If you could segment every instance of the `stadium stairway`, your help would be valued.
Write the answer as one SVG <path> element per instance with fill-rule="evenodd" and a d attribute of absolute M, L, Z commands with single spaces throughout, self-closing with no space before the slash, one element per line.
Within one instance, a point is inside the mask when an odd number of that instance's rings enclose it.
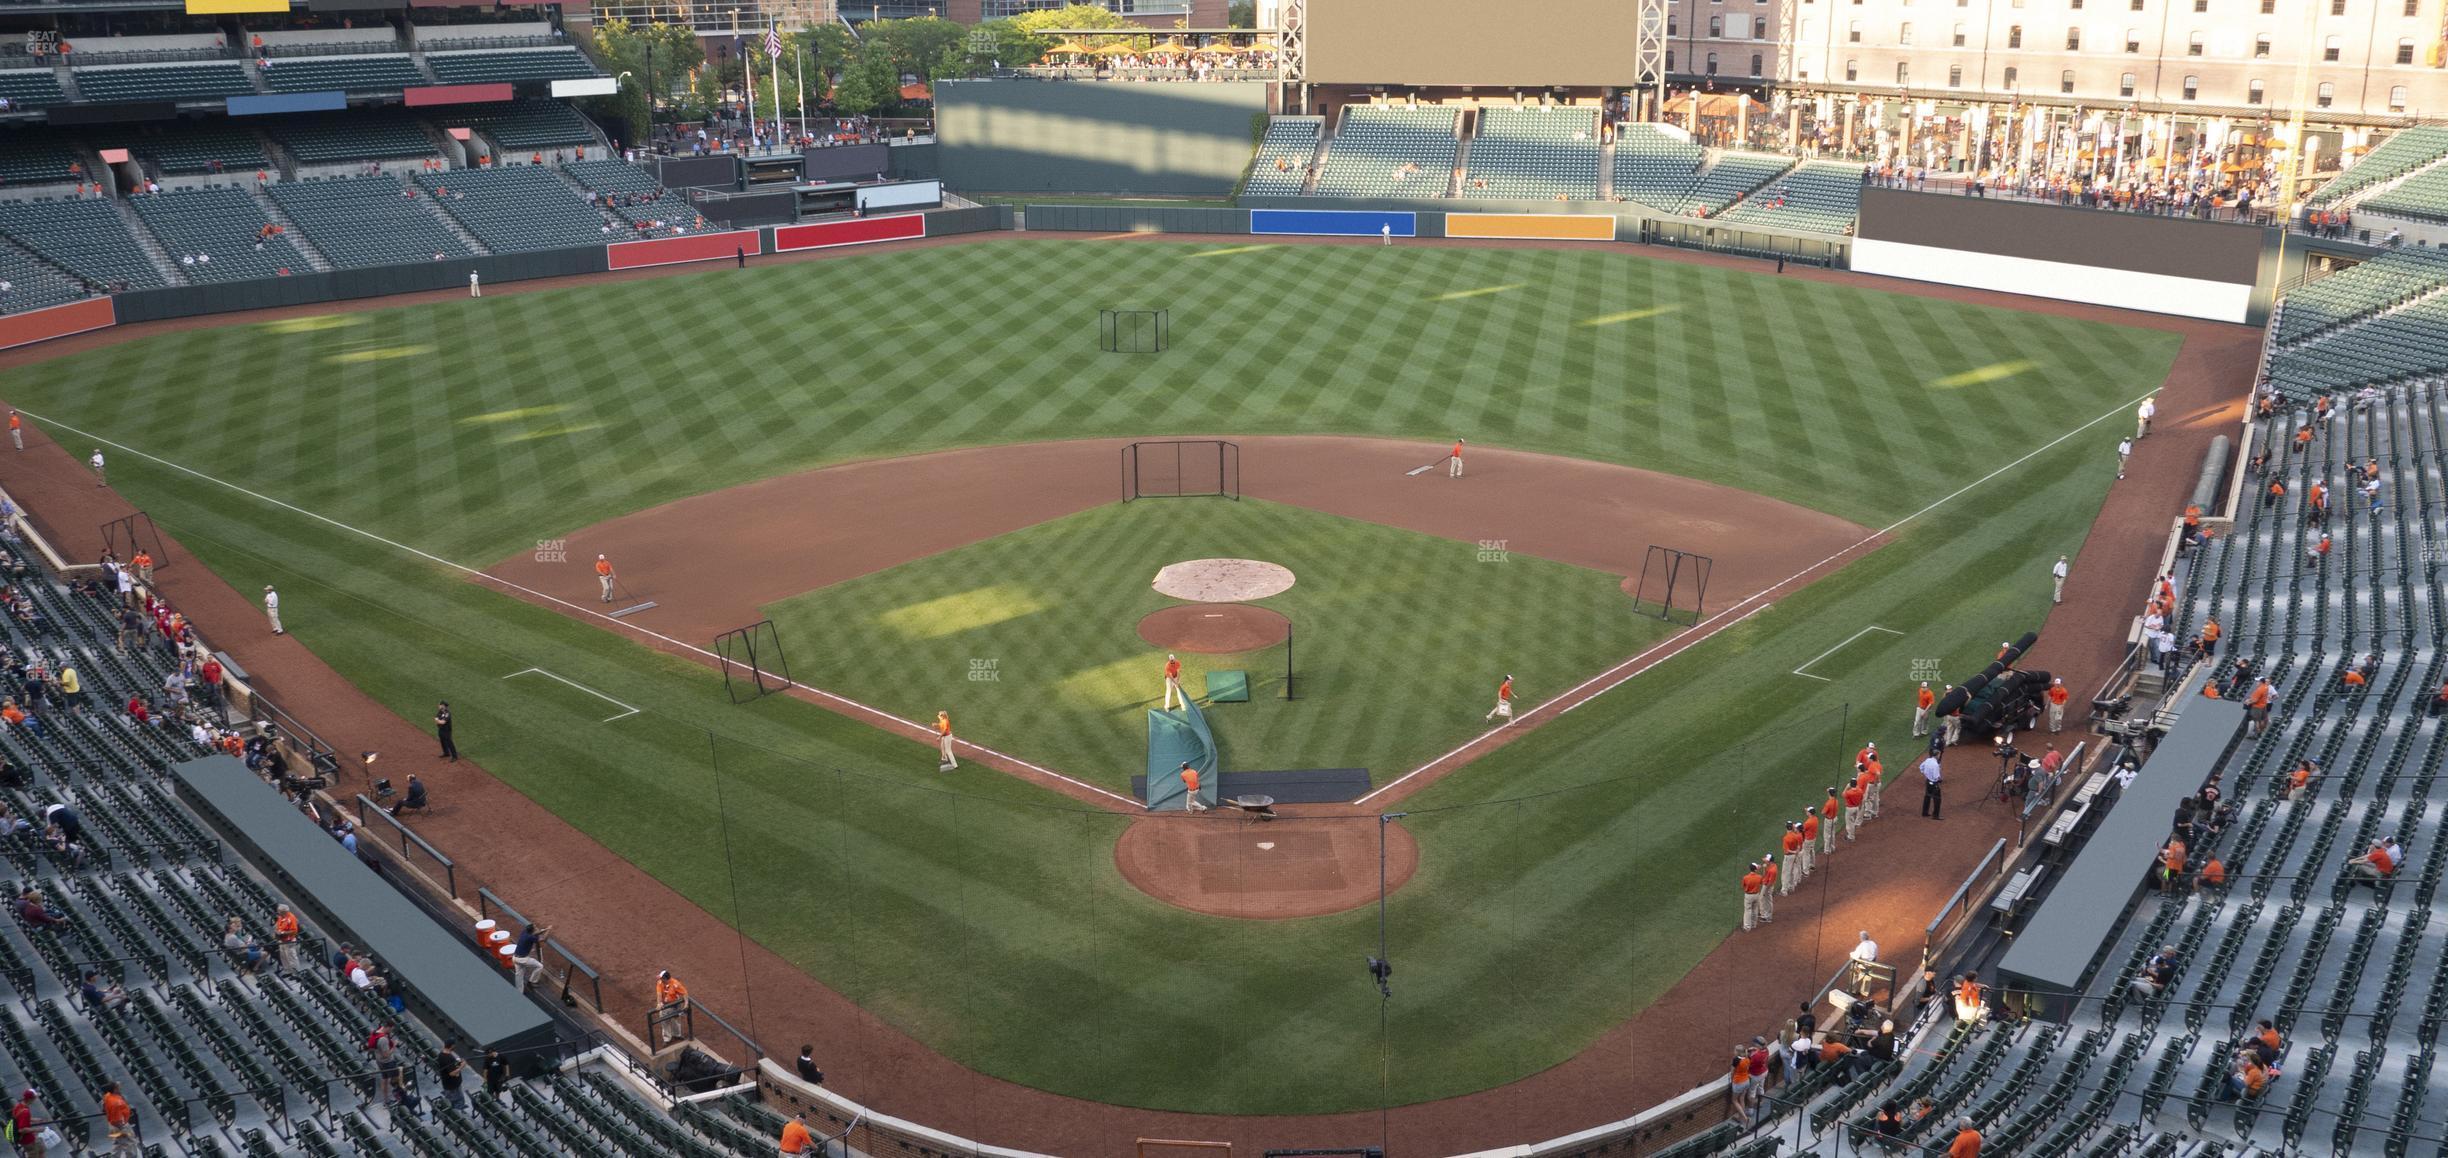
<path fill-rule="evenodd" d="M 260 186 L 248 186 L 247 191 L 268 220 L 282 228 L 297 253 L 306 259 L 310 267 L 317 272 L 329 272 L 335 266 L 306 233 Z"/>
<path fill-rule="evenodd" d="M 192 279 L 185 276 L 178 262 L 125 199 L 112 197 L 110 204 L 137 245 L 170 285 L 188 284 Z"/>

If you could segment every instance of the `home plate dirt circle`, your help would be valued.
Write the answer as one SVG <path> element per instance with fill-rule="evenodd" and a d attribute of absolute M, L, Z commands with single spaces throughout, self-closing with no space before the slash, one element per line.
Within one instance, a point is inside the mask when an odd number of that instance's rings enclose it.
<path fill-rule="evenodd" d="M 1296 580 L 1292 571 L 1278 564 L 1248 559 L 1215 558 L 1177 562 L 1161 568 L 1151 584 L 1158 593 L 1181 599 L 1202 602 L 1241 602 L 1273 596 L 1291 588 Z"/>
<path fill-rule="evenodd" d="M 1133 887 L 1165 903 L 1202 914 L 1245 919 L 1282 919 L 1328 915 L 1375 903 L 1379 894 L 1377 818 L 1373 816 L 1300 816 L 1297 809 L 1279 808 L 1280 820 L 1260 821 L 1223 811 L 1197 815 L 1174 813 L 1141 817 L 1126 828 L 1115 847 L 1116 866 Z M 1409 880 L 1418 866 L 1418 845 L 1401 824 L 1386 824 L 1386 888 L 1391 891 Z"/>
<path fill-rule="evenodd" d="M 1290 635 L 1290 620 L 1276 611 L 1244 604 L 1218 604 L 1196 603 L 1163 608 L 1146 616 L 1137 625 L 1138 634 L 1148 643 L 1167 650 L 1212 654 L 1227 654 L 1254 651 L 1280 644 Z"/>

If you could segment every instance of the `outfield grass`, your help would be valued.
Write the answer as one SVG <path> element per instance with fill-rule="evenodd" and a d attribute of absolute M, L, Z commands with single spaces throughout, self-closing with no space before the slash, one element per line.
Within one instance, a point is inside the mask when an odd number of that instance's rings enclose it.
<path fill-rule="evenodd" d="M 1003 241 L 162 335 L 8 374 L 0 394 L 42 424 L 89 433 L 474 565 L 621 511 L 830 460 L 1029 438 L 1215 431 L 1447 436 L 1622 462 L 1738 485 L 1882 527 L 2099 415 L 2122 412 L 2165 375 L 2174 336 L 1647 259 L 1634 252 Z M 717 765 L 752 936 L 951 1056 L 996 1076 L 1100 1100 L 1194 1110 L 1298 1112 L 1374 1107 L 1379 1095 L 1378 1003 L 1353 963 L 1377 944 L 1374 913 L 1260 924 L 1188 916 L 1141 897 L 1114 874 L 1110 841 L 1122 822 L 989 772 L 942 779 L 925 751 L 792 700 L 730 708 L 712 675 L 317 522 L 119 451 L 113 482 L 241 590 L 278 582 L 291 632 L 410 721 L 447 696 L 471 757 L 715 913 L 735 913 L 717 844 Z M 1648 1002 L 1717 943 L 1732 921 L 1726 885 L 1768 825 L 1817 796 L 1849 702 L 1852 739 L 1902 740 L 1914 660 L 1958 678 L 2047 609 L 2046 559 L 2078 546 L 2108 484 L 2115 425 L 2102 423 L 1908 527 L 1885 549 L 1409 801 L 1426 861 L 1388 913 L 1402 983 L 1388 1020 L 1391 1096 L 1404 1102 L 1485 1088 L 1554 1065 Z M 1099 356 L 1093 318 L 1098 306 L 1171 307 L 1175 347 L 1160 359 Z M 548 682 L 498 678 L 539 664 L 647 711 L 606 726 Z M 1786 672 L 1870 624 L 1889 626 L 1815 663 L 1822 684 Z"/>
<path fill-rule="evenodd" d="M 1252 499 L 1239 502 L 1113 504 L 793 598 L 767 609 L 785 639 L 824 639 L 794 662 L 793 676 L 870 703 L 949 707 L 957 720 L 990 721 L 999 747 L 1127 794 L 1129 777 L 1145 771 L 1146 709 L 1159 706 L 1161 654 L 1134 630 L 1141 616 L 1179 602 L 1152 591 L 1149 577 L 1168 562 L 1207 557 L 1258 558 L 1288 566 L 1298 578 L 1291 590 L 1262 602 L 1293 620 L 1296 700 L 1283 700 L 1284 647 L 1225 657 L 1183 652 L 1185 689 L 1197 696 L 1210 669 L 1240 669 L 1251 676 L 1252 701 L 1209 711 L 1226 770 L 1365 768 L 1381 783 L 1483 731 L 1497 678 L 1510 671 L 1525 705 L 1564 689 L 1666 634 L 1663 622 L 1636 614 L 1612 575 L 1518 555 L 1482 557 L 1476 546 Z"/>

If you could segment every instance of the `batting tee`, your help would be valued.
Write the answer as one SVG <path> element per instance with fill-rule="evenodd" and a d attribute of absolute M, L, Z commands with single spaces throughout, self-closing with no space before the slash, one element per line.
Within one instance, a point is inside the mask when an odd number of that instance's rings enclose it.
<path fill-rule="evenodd" d="M 1200 773 L 1199 799 L 1210 807 L 1217 801 L 1220 766 L 1217 749 L 1210 728 L 1195 703 L 1188 703 L 1176 710 L 1149 709 L 1148 720 L 1146 807 L 1151 811 L 1186 810 L 1188 806 L 1180 765 L 1186 762 Z"/>

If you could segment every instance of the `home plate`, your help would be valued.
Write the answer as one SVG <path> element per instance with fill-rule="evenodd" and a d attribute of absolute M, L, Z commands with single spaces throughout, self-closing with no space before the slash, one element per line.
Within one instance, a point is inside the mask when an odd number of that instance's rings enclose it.
<path fill-rule="evenodd" d="M 1258 842 L 1257 847 L 1262 850 L 1273 850 L 1276 846 L 1274 842 Z"/>

